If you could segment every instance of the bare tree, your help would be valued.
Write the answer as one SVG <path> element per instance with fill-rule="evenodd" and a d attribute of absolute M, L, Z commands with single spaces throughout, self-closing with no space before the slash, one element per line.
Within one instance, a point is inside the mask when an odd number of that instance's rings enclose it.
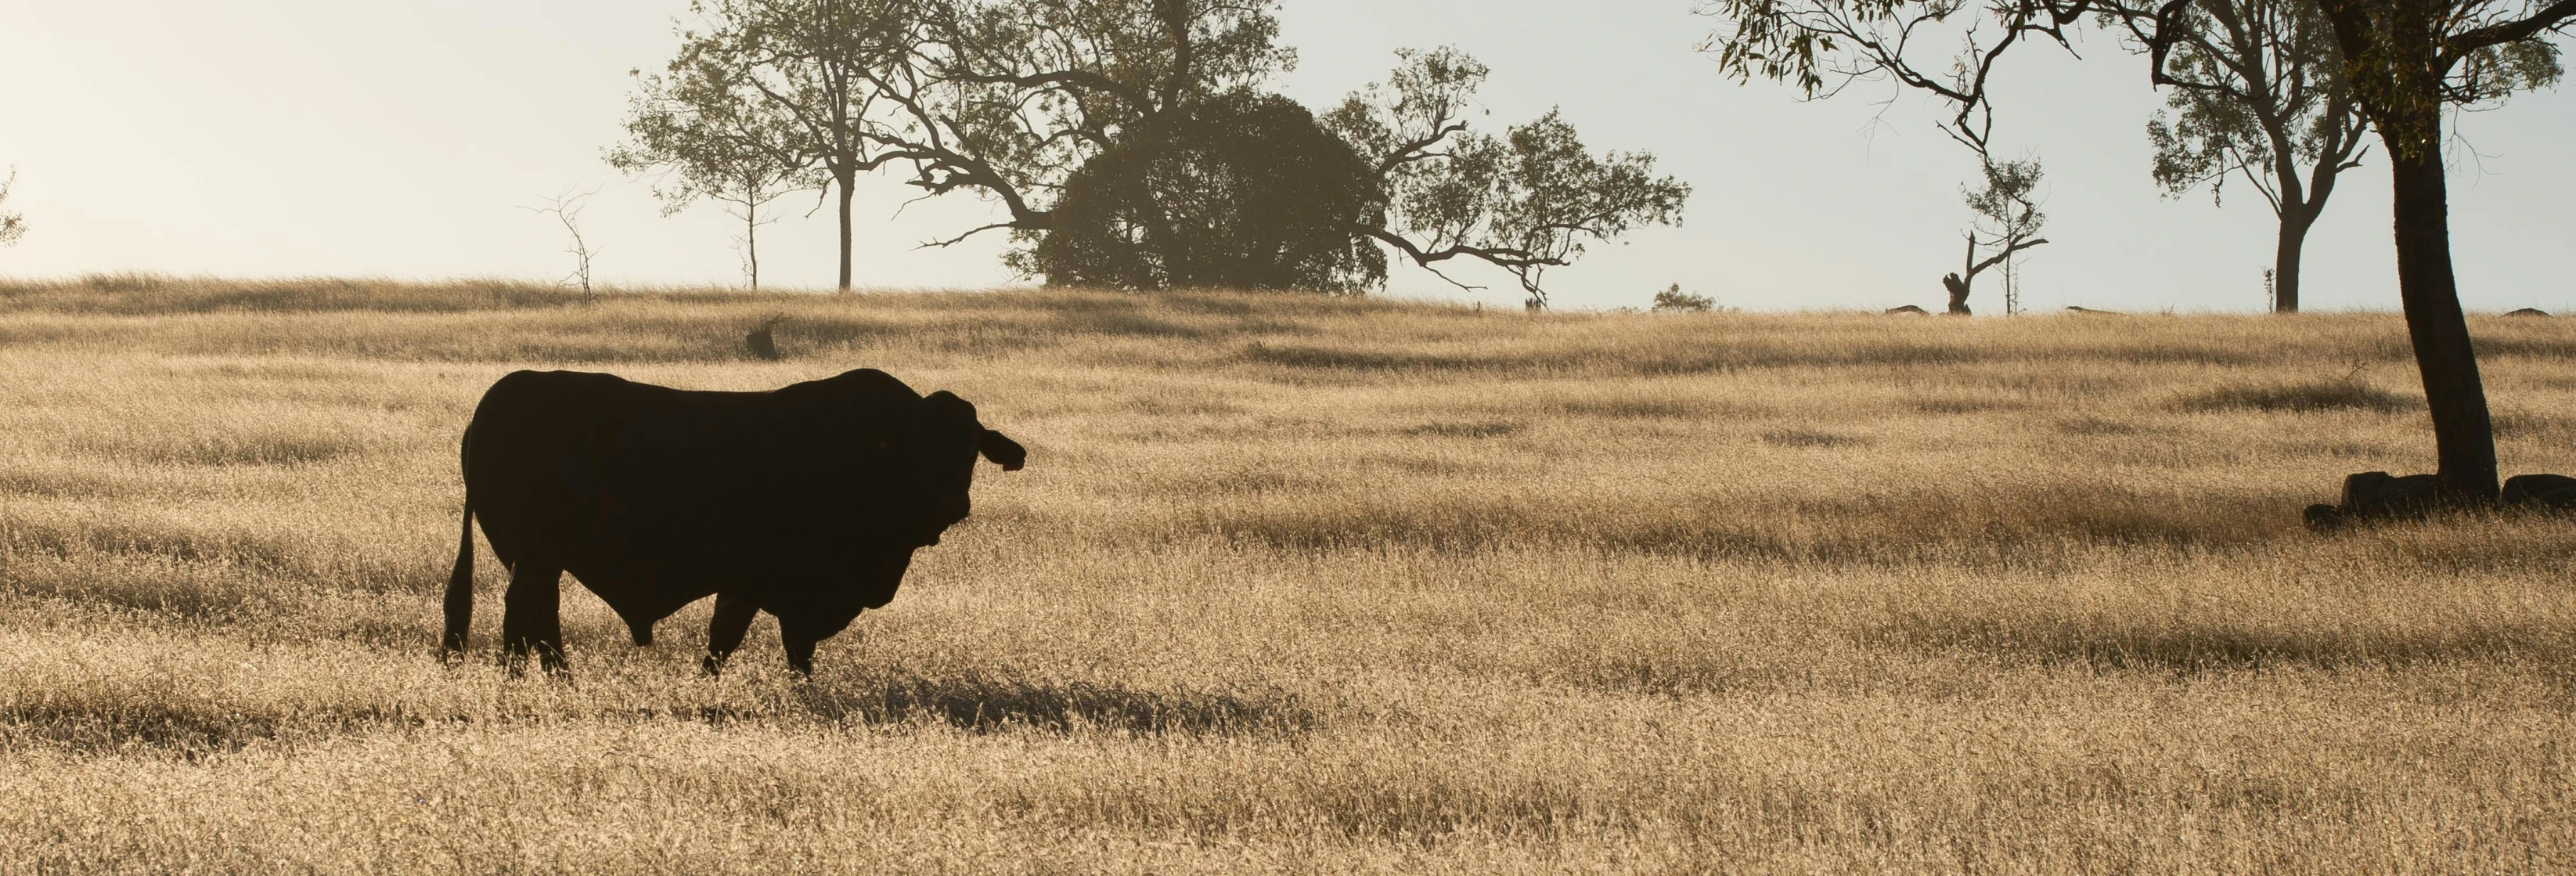
<path fill-rule="evenodd" d="M 2257 191 L 2274 212 L 2278 223 L 2274 264 L 2267 274 L 2273 309 L 2290 313 L 2299 310 L 2303 241 L 2325 207 L 2341 172 L 2359 167 L 2367 124 L 2352 90 L 2343 81 L 2341 52 L 2316 0 L 2195 0 L 2162 22 L 2143 16 L 2120 18 L 2143 52 L 2160 32 L 2167 48 L 2153 81 L 2174 89 L 2167 102 L 2171 117 L 2161 112 L 2148 126 L 2156 151 L 2152 177 L 2174 197 L 2206 185 L 2216 202 L 2230 178 L 2240 177 Z"/>
<path fill-rule="evenodd" d="M 575 269 L 559 282 L 566 285 L 578 284 L 585 303 L 592 303 L 596 298 L 592 280 L 593 259 L 600 250 L 589 245 L 579 225 L 579 215 L 585 208 L 587 199 L 598 190 L 580 191 L 569 188 L 555 195 L 542 198 L 543 204 L 521 208 L 554 217 L 568 233 L 570 241 L 565 252 L 575 257 Z"/>

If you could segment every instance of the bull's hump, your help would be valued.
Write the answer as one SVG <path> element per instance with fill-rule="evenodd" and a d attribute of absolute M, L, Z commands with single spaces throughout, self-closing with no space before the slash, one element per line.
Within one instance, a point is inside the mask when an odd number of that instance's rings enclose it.
<path fill-rule="evenodd" d="M 903 382 L 884 372 L 874 369 L 855 369 L 829 378 L 793 384 L 775 391 L 778 397 L 792 400 L 840 405 L 855 404 L 864 407 L 889 404 L 914 404 L 923 399 L 921 395 Z"/>

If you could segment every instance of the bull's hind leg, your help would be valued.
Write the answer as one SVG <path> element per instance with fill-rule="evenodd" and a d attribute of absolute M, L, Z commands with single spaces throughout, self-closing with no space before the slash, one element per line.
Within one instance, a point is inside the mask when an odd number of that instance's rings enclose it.
<path fill-rule="evenodd" d="M 757 612 L 757 607 L 748 599 L 729 593 L 720 593 L 717 597 L 709 630 L 708 652 L 702 662 L 703 671 L 711 675 L 719 673 L 730 654 L 740 647 Z"/>
<path fill-rule="evenodd" d="M 550 673 L 561 673 L 565 668 L 560 617 L 560 569 L 535 563 L 521 563 L 511 569 L 511 580 L 505 595 L 502 635 L 506 663 L 514 675 L 522 673 L 527 658 L 532 651 L 538 656 L 542 668 Z"/>

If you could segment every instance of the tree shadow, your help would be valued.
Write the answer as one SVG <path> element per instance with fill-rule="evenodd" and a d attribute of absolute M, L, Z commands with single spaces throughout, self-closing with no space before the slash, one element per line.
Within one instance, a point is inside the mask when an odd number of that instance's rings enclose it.
<path fill-rule="evenodd" d="M 2456 630 L 2264 629 L 2213 624 L 2148 628 L 2082 620 L 2010 622 L 1991 618 L 1906 617 L 1862 628 L 1853 638 L 1862 645 L 1939 652 L 1968 651 L 2053 665 L 2083 665 L 2106 669 L 2153 670 L 2185 675 L 2295 667 L 2322 669 L 2391 669 L 2464 660 L 2528 659 L 2557 664 L 2571 663 L 2564 630 L 2534 624 L 2508 624 Z"/>

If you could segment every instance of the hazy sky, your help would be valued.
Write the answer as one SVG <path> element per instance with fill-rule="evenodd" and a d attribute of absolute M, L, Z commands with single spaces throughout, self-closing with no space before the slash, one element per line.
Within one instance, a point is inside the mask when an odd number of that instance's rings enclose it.
<path fill-rule="evenodd" d="M 0 251 L 0 274 L 38 277 L 138 270 L 186 275 L 560 278 L 570 267 L 561 230 L 523 207 L 567 188 L 599 189 L 583 220 L 607 281 L 668 284 L 739 283 L 733 224 L 710 204 L 665 219 L 642 181 L 623 178 L 599 157 L 619 134 L 632 68 L 658 68 L 675 44 L 672 19 L 686 2 L 240 0 L 236 2 L 4 3 L 0 18 L 0 159 L 20 173 L 10 204 L 34 227 L 20 247 Z M 1302 64 L 1279 87 L 1318 108 L 1386 73 L 1395 48 L 1457 45 L 1494 68 L 1483 97 L 1494 131 L 1560 105 L 1593 147 L 1650 151 L 1695 189 L 1684 228 L 1647 230 L 1550 276 L 1561 307 L 1637 306 L 1671 282 L 1745 309 L 1939 305 L 1938 275 L 1956 268 L 1968 156 L 1929 127 L 1932 106 L 1910 96 L 1880 108 L 1885 88 L 1809 104 L 1777 85 L 1736 86 L 1693 49 L 1709 28 L 1687 1 L 1291 0 L 1280 14 Z M 2050 245 L 2032 251 L 2024 297 L 2033 308 L 2244 310 L 2261 307 L 2274 222 L 2250 188 L 2214 208 L 2205 194 L 2165 201 L 2149 180 L 2144 123 L 2160 100 L 2146 85 L 2142 61 L 2095 34 L 2080 61 L 2041 49 L 2007 60 L 1998 139 L 2046 160 Z M 2576 96 L 2534 94 L 2460 124 L 2481 158 L 2461 161 L 2452 179 L 2454 245 L 2464 301 L 2473 309 L 2574 309 Z M 1001 236 L 940 251 L 915 246 L 983 222 L 991 208 L 963 195 L 896 210 L 908 190 L 885 177 L 861 188 L 857 275 L 867 287 L 982 287 L 1017 282 L 996 260 Z M 2314 308 L 2395 308 L 2385 163 L 2374 148 L 2366 167 L 2349 173 L 2309 243 L 2306 301 Z M 810 197 L 779 204 L 786 218 L 763 231 L 764 282 L 823 287 L 833 279 L 831 222 Z M 1435 279 L 1397 265 L 1397 293 L 1458 296 Z M 2000 311 L 1999 292 L 1981 277 L 1979 310 Z M 1504 277 L 1498 284 L 1482 301 L 1517 304 Z"/>

